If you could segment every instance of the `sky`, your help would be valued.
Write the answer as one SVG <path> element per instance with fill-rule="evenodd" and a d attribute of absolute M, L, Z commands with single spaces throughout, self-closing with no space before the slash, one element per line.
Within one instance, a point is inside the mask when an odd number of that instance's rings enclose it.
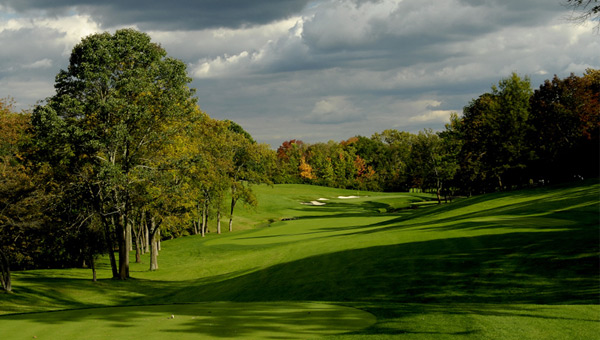
<path fill-rule="evenodd" d="M 230 119 L 241 125 L 258 141 L 276 148 L 285 140 L 298 139 L 311 143 L 344 140 L 357 135 L 368 136 L 386 129 L 416 132 L 426 128 L 442 130 L 452 112 L 461 113 L 463 107 L 513 72 L 530 77 L 533 89 L 554 76 L 582 75 L 587 68 L 600 68 L 600 37 L 593 22 L 576 24 L 568 20 L 573 11 L 561 5 L 561 0 L 202 0 L 81 0 L 0 0 L 0 98 L 14 97 L 18 109 L 30 109 L 54 93 L 54 78 L 61 69 L 66 69 L 72 48 L 89 34 L 132 27 L 149 34 L 154 42 L 161 44 L 170 56 L 186 63 L 201 109 L 215 119 Z"/>

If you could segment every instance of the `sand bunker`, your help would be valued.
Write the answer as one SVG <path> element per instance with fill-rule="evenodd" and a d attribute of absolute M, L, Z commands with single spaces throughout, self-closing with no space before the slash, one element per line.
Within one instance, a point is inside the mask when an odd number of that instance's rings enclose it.
<path fill-rule="evenodd" d="M 350 199 L 359 198 L 359 196 L 339 196 L 336 198 L 341 199 Z"/>
<path fill-rule="evenodd" d="M 316 201 L 313 201 L 309 202 L 303 202 L 300 204 L 306 205 L 321 206 L 326 204 L 327 203 Z"/>
<path fill-rule="evenodd" d="M 319 198 L 318 201 L 326 201 L 330 199 L 324 198 Z"/>

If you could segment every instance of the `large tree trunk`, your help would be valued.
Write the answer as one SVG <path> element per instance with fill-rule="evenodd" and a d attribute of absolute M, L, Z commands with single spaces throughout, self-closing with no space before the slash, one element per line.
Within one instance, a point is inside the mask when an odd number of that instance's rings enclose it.
<path fill-rule="evenodd" d="M 127 244 L 125 236 L 125 229 L 120 225 L 117 229 L 119 239 L 118 243 L 119 265 L 119 273 L 118 278 L 121 280 L 126 280 L 129 276 L 129 258 L 127 248 Z"/>
<path fill-rule="evenodd" d="M 119 274 L 118 278 L 121 280 L 126 280 L 129 276 L 129 256 L 127 234 L 126 219 L 122 214 L 118 219 L 118 224 L 116 228 L 118 240 L 119 258 Z"/>
<path fill-rule="evenodd" d="M 128 252 L 131 252 L 133 249 L 133 239 L 132 224 L 129 222 L 127 222 L 126 225 L 126 238 L 127 248 Z"/>
<path fill-rule="evenodd" d="M 103 222 L 108 253 L 111 266 L 112 274 L 112 278 L 118 278 L 119 274 L 116 262 L 114 251 L 114 242 L 112 236 L 111 230 L 110 229 L 110 225 L 105 217 L 102 217 Z"/>
<path fill-rule="evenodd" d="M 12 291 L 12 282 L 10 268 L 8 259 L 5 253 L 1 251 L 0 252 L 0 280 L 3 291 L 10 292 Z"/>

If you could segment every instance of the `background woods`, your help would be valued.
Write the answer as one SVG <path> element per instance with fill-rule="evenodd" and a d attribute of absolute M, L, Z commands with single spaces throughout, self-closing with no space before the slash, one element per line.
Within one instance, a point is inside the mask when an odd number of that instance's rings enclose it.
<path fill-rule="evenodd" d="M 572 75 L 564 79 L 555 78 L 546 81 L 536 90 L 532 89 L 529 79 L 515 74 L 503 79 L 488 92 L 471 101 L 464 109 L 461 115 L 453 114 L 445 130 L 436 133 L 430 130 L 413 133 L 389 130 L 374 134 L 370 137 L 359 136 L 340 142 L 308 144 L 298 140 L 285 141 L 277 150 L 278 173 L 273 177 L 276 183 L 305 183 L 363 190 L 400 191 L 415 188 L 432 191 L 439 196 L 450 193 L 467 195 L 583 178 L 597 177 L 599 172 L 600 86 L 600 71 L 590 69 L 582 76 Z"/>

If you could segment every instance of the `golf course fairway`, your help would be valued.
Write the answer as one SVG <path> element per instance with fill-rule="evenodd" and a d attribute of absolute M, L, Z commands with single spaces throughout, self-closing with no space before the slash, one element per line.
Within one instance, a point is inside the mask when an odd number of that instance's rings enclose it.
<path fill-rule="evenodd" d="M 368 327 L 377 320 L 374 316 L 358 309 L 321 303 L 245 303 L 216 302 L 212 303 L 117 307 L 62 311 L 4 317 L 0 319 L 0 329 L 7 334 L 22 334 L 13 339 L 47 339 L 49 334 L 53 339 L 137 339 L 150 340 L 171 339 L 256 338 L 303 339 L 348 332 Z"/>
<path fill-rule="evenodd" d="M 107 257 L 99 259 L 97 283 L 91 280 L 91 270 L 81 268 L 20 271 L 13 272 L 13 293 L 0 295 L 0 339 L 298 339 L 315 338 L 338 339 L 418 339 L 585 340 L 598 339 L 600 325 L 600 182 L 593 180 L 557 186 L 535 188 L 457 199 L 447 204 L 437 204 L 431 195 L 416 193 L 377 193 L 299 185 L 256 186 L 259 208 L 241 208 L 236 213 L 233 231 L 218 235 L 213 228 L 206 238 L 196 235 L 163 241 L 158 271 L 149 271 L 148 254 L 143 255 L 141 263 L 131 263 L 129 281 L 112 280 Z"/>

